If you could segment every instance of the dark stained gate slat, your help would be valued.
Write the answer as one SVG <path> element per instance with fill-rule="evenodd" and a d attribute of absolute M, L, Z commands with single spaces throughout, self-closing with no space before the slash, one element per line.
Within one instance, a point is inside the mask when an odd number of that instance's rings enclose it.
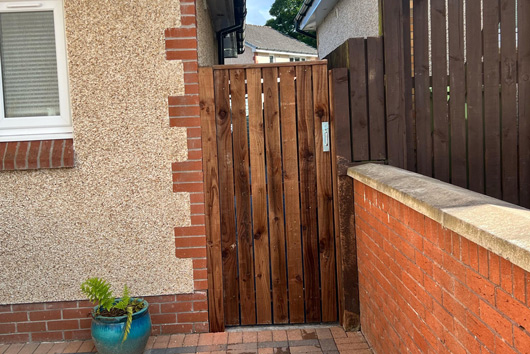
<path fill-rule="evenodd" d="M 211 68 L 199 68 L 199 83 L 201 129 L 202 137 L 205 204 L 205 222 L 207 242 L 207 267 L 208 289 L 208 303 L 210 331 L 215 332 L 224 331 L 224 304 L 222 268 L 218 266 L 222 261 L 220 223 L 220 214 L 219 195 L 217 150 L 216 137 L 214 90 L 213 72 Z"/>
<path fill-rule="evenodd" d="M 385 70 L 387 83 L 386 88 L 386 111 L 388 163 L 393 166 L 404 168 L 406 167 L 406 133 L 405 110 L 404 62 L 402 10 L 402 4 L 398 1 L 383 1 L 383 26 L 385 42 Z"/>
<path fill-rule="evenodd" d="M 297 136 L 296 117 L 295 72 L 294 67 L 283 67 L 279 68 L 280 84 L 280 94 L 281 110 L 280 114 L 282 143 L 285 208 L 285 217 L 287 248 L 287 260 L 289 299 L 289 323 L 301 323 L 305 322 L 304 306 L 303 274 L 300 223 L 300 213 Z"/>
<path fill-rule="evenodd" d="M 516 93 L 517 71 L 516 38 L 516 32 L 515 15 L 516 11 L 515 0 L 501 0 L 501 91 L 502 123 L 502 134 L 501 138 L 502 150 L 502 183 L 503 199 L 509 202 L 517 204 L 519 202 L 518 193 L 518 183 L 517 138 L 518 133 L 517 128 L 517 108 Z"/>
<path fill-rule="evenodd" d="M 463 4 L 463 0 L 448 0 L 448 7 L 449 54 L 450 90 L 449 112 L 451 131 L 451 183 L 458 186 L 466 188 L 467 184 L 466 138 L 465 101 L 465 78 L 464 55 L 464 35 Z"/>
<path fill-rule="evenodd" d="M 498 29 L 499 15 L 499 7 L 497 1 L 484 1 L 483 9 L 484 63 L 484 123 L 485 155 L 485 190 L 486 194 L 500 199 L 502 198 L 501 187 L 501 156 L 500 133 L 500 123 L 499 119 L 500 113 L 499 83 L 499 49 L 498 45 L 499 37 Z"/>
<path fill-rule="evenodd" d="M 254 269 L 250 197 L 249 152 L 248 145 L 245 93 L 245 69 L 235 69 L 229 71 L 233 132 L 234 173 L 236 208 L 236 217 L 238 248 L 239 279 L 241 318 L 241 325 L 247 325 L 256 324 L 255 294 L 254 285 Z"/>
<path fill-rule="evenodd" d="M 367 101 L 366 57 L 365 56 L 365 42 L 364 38 L 353 38 L 348 40 L 349 69 L 350 79 L 350 107 L 352 136 L 353 156 L 354 161 L 365 161 L 370 159 L 369 150 L 369 139 Z"/>
<path fill-rule="evenodd" d="M 368 90 L 369 114 L 370 160 L 384 160 L 386 156 L 385 121 L 385 108 L 384 85 L 384 73 L 383 42 L 381 37 L 369 37 L 366 42 L 367 44 L 367 50 Z M 348 86 L 342 89 L 348 90 Z"/>
<path fill-rule="evenodd" d="M 416 123 L 417 137 L 417 167 L 420 174 L 432 177 L 433 173 L 432 166 L 433 162 L 432 129 L 431 100 L 429 63 L 429 42 L 428 21 L 429 17 L 428 6 L 428 0 L 416 0 L 413 7 L 414 29 L 414 65 L 415 75 L 414 77 L 415 87 L 414 91 L 415 95 Z"/>
<path fill-rule="evenodd" d="M 437 30 L 432 31 L 432 81 L 433 101 L 432 105 L 434 126 L 433 139 L 434 163 L 434 177 L 445 182 L 450 182 L 449 131 L 447 96 L 447 62 L 446 57 L 447 53 L 446 42 L 446 17 L 445 0 L 432 0 L 431 7 L 432 28 Z"/>
<path fill-rule="evenodd" d="M 270 243 L 272 284 L 273 292 L 273 315 L 274 323 L 288 323 L 288 304 L 285 250 L 284 211 L 283 204 L 282 171 L 280 129 L 279 112 L 278 87 L 277 79 L 278 77 L 278 69 L 273 67 L 262 68 L 263 76 L 265 131 L 268 191 L 269 211 L 269 221 Z"/>
<path fill-rule="evenodd" d="M 468 140 L 469 188 L 474 191 L 484 193 L 484 171 L 483 130 L 482 83 L 482 42 L 481 19 L 481 0 L 466 0 L 466 48 L 467 66 L 466 70 L 467 92 L 468 125 Z"/>
<path fill-rule="evenodd" d="M 228 325 L 237 325 L 240 323 L 239 318 L 239 295 L 235 220 L 234 197 L 233 162 L 233 158 L 230 105 L 229 96 L 229 74 L 227 70 L 214 70 L 216 106 L 217 143 L 219 170 L 219 193 L 221 212 L 221 231 L 223 262 L 223 275 L 225 307 L 225 323 Z"/>
<path fill-rule="evenodd" d="M 530 209 L 530 112 L 530 0 L 518 0 L 518 37 L 518 50 L 519 56 L 518 60 L 519 86 L 519 149 L 519 174 L 520 184 L 519 189 L 521 205 Z"/>
<path fill-rule="evenodd" d="M 256 300 L 257 324 L 272 324 L 271 307 L 270 267 L 267 210 L 267 194 L 265 170 L 265 135 L 263 122 L 262 99 L 261 68 L 246 69 L 249 116 L 250 163 L 251 167 L 252 210 L 255 266 Z"/>
<path fill-rule="evenodd" d="M 312 85 L 312 72 L 311 67 L 296 67 L 297 113 L 298 122 L 299 160 L 301 220 L 303 247 L 305 302 L 306 322 L 321 322 L 319 279 L 318 244 L 317 216 L 315 206 L 317 202 L 316 196 L 315 153 L 313 106 Z"/>
<path fill-rule="evenodd" d="M 326 65 L 316 65 L 312 67 L 313 71 L 313 94 L 315 137 L 315 149 L 317 181 L 317 196 L 318 218 L 320 262 L 322 303 L 322 322 L 331 322 L 337 320 L 336 284 L 335 271 L 336 267 L 335 260 L 335 250 L 333 216 L 332 180 L 331 177 L 331 151 L 323 152 L 323 140 L 327 140 L 329 145 L 329 127 L 327 133 L 327 137 L 323 135 L 322 123 L 327 122 L 329 126 L 328 74 Z"/>

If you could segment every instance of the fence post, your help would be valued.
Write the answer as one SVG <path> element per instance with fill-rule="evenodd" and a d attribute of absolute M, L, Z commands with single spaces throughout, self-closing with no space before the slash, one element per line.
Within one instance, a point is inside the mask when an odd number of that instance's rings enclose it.
<path fill-rule="evenodd" d="M 329 70 L 330 114 L 330 123 L 333 181 L 333 189 L 335 228 L 335 237 L 337 261 L 338 294 L 339 302 L 339 321 L 346 330 L 357 330 L 360 326 L 359 292 L 358 283 L 357 256 L 354 217 L 354 196 L 352 179 L 347 176 L 347 170 L 352 161 L 351 136 L 349 107 L 348 70 L 343 68 Z"/>

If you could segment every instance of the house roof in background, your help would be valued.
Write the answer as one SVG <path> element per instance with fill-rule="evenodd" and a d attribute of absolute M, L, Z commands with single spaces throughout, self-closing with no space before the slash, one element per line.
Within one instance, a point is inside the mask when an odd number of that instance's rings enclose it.
<path fill-rule="evenodd" d="M 265 50 L 312 55 L 317 55 L 317 49 L 314 48 L 302 42 L 283 34 L 280 32 L 268 26 L 260 26 L 247 24 L 245 31 L 245 42 L 249 45 L 259 50 Z"/>

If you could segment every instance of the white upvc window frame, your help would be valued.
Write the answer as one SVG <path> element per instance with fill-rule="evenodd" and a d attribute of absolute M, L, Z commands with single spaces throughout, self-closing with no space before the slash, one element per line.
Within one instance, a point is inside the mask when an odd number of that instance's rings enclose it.
<path fill-rule="evenodd" d="M 0 0 L 0 12 L 24 12 L 53 11 L 55 36 L 59 97 L 60 116 L 54 116 L 6 118 L 3 99 L 3 90 L 2 77 L 0 74 L 0 142 L 41 140 L 64 139 L 72 138 L 73 134 L 70 105 L 67 64 L 66 44 L 64 20 L 63 0 L 39 0 L 35 1 L 19 0 Z M 0 58 L 0 71 L 2 64 Z"/>

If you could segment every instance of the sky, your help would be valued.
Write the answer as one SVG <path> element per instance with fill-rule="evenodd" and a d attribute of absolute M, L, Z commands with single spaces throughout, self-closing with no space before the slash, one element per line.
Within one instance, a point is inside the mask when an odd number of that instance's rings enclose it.
<path fill-rule="evenodd" d="M 267 20 L 271 17 L 269 14 L 269 10 L 275 0 L 247 0 L 246 2 L 247 10 L 246 23 L 250 24 L 259 25 L 264 25 Z"/>

